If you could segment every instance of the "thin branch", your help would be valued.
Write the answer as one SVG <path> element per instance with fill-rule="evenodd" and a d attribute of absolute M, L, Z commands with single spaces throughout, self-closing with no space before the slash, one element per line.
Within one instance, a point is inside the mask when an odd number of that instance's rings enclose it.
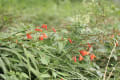
<path fill-rule="evenodd" d="M 105 71 L 104 75 L 103 80 L 106 80 L 106 75 L 109 63 L 112 55 L 115 50 L 116 46 L 116 40 L 114 43 L 114 46 L 109 57 L 107 64 L 105 68 Z"/>
<path fill-rule="evenodd" d="M 107 80 L 109 80 L 112 74 L 115 69 L 115 68 L 120 62 L 118 62 L 113 68 L 108 77 Z"/>

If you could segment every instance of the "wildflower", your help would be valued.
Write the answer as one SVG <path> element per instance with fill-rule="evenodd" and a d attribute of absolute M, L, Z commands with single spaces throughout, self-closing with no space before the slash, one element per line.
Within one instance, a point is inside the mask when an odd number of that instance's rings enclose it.
<path fill-rule="evenodd" d="M 93 58 L 95 58 L 97 57 L 93 54 L 91 54 L 90 57 L 91 61 L 95 59 Z"/>
<path fill-rule="evenodd" d="M 111 35 L 111 38 L 114 38 L 114 35 Z"/>
<path fill-rule="evenodd" d="M 55 28 L 52 28 L 53 32 L 56 32 Z"/>
<path fill-rule="evenodd" d="M 18 42 L 18 40 L 16 40 L 16 45 Z"/>
<path fill-rule="evenodd" d="M 74 56 L 74 62 L 76 62 L 76 56 Z"/>
<path fill-rule="evenodd" d="M 87 51 L 91 51 L 90 50 L 92 46 L 88 43 L 88 46 Z"/>
<path fill-rule="evenodd" d="M 35 31 L 38 31 L 42 32 L 42 29 L 35 29 Z"/>
<path fill-rule="evenodd" d="M 73 59 L 71 60 L 74 60 L 74 62 L 78 61 L 76 60 L 76 56 L 75 56 L 71 58 Z"/>
<path fill-rule="evenodd" d="M 89 54 L 90 53 L 84 50 L 81 50 L 79 51 L 82 56 L 85 56 Z"/>
<path fill-rule="evenodd" d="M 43 35 L 43 38 L 48 38 L 48 37 L 45 33 L 41 34 Z"/>
<path fill-rule="evenodd" d="M 39 40 L 43 40 L 44 39 L 42 35 L 41 37 L 40 35 Z"/>
<path fill-rule="evenodd" d="M 117 41 L 116 43 L 116 47 L 120 46 L 119 45 Z"/>
<path fill-rule="evenodd" d="M 63 36 L 62 38 L 61 36 L 61 40 L 64 40 Z"/>
<path fill-rule="evenodd" d="M 74 56 L 73 55 L 72 60 L 74 60 Z"/>
<path fill-rule="evenodd" d="M 88 42 L 88 45 L 89 49 L 92 47 Z"/>
<path fill-rule="evenodd" d="M 72 40 L 70 39 L 68 39 L 71 44 L 72 44 Z"/>
<path fill-rule="evenodd" d="M 63 80 L 62 77 L 61 80 Z"/>
<path fill-rule="evenodd" d="M 79 61 L 82 61 L 84 59 L 80 54 L 79 57 Z"/>
<path fill-rule="evenodd" d="M 27 38 L 28 39 L 32 39 L 32 36 L 28 33 L 26 34 Z"/>
<path fill-rule="evenodd" d="M 117 34 L 120 36 L 120 33 Z"/>
<path fill-rule="evenodd" d="M 48 25 L 44 24 L 43 23 L 42 28 L 45 28 L 47 31 L 47 26 Z"/>

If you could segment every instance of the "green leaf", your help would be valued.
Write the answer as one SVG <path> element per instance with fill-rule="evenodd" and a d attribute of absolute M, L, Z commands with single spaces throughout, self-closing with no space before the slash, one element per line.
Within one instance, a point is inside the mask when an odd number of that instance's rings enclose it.
<path fill-rule="evenodd" d="M 46 78 L 51 76 L 48 74 L 41 74 L 40 77 L 42 78 Z"/>
<path fill-rule="evenodd" d="M 41 56 L 41 60 L 40 58 L 42 64 L 48 65 L 49 61 L 48 57 L 46 56 Z"/>
<path fill-rule="evenodd" d="M 52 71 L 52 74 L 55 79 L 57 75 L 57 73 L 53 71 Z"/>
<path fill-rule="evenodd" d="M 0 59 L 0 66 L 3 70 L 5 74 L 7 72 L 7 68 L 6 68 L 5 64 L 1 58 Z"/>
<path fill-rule="evenodd" d="M 65 76 L 69 76 L 67 73 L 57 72 L 59 75 Z"/>
<path fill-rule="evenodd" d="M 25 73 L 21 73 L 21 77 L 22 76 L 25 78 L 29 78 L 29 76 Z"/>
<path fill-rule="evenodd" d="M 59 53 L 63 50 L 64 46 L 62 42 L 58 42 L 58 47 Z"/>
<path fill-rule="evenodd" d="M 114 55 L 112 55 L 116 62 L 118 60 L 117 56 L 113 54 Z"/>

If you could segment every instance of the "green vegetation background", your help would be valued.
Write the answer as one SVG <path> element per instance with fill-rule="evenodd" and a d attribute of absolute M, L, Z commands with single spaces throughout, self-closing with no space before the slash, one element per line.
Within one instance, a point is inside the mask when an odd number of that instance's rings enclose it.
<path fill-rule="evenodd" d="M 106 63 L 107 65 L 108 57 L 113 47 L 115 42 L 120 40 L 120 38 L 117 34 L 119 33 L 120 29 L 120 8 L 110 0 L 0 0 L 0 57 L 0 78 L 7 80 L 59 80 L 62 78 L 65 80 L 101 80 L 103 79 Z M 49 29 L 54 26 L 59 34 L 54 35 L 52 32 L 46 32 L 49 36 L 53 36 L 52 37 L 43 42 L 36 41 L 32 40 L 26 40 L 26 33 L 33 31 L 36 26 L 40 26 L 43 24 L 47 24 Z M 94 53 L 97 57 L 96 61 L 90 62 L 89 58 L 85 57 L 85 62 L 79 62 L 75 63 L 71 60 L 73 55 L 79 55 L 78 49 L 86 49 L 85 45 L 89 42 L 90 43 L 95 43 L 93 47 L 92 53 Z M 112 76 L 109 80 L 120 80 L 120 66 L 118 66 L 120 59 L 120 48 L 117 47 L 112 55 L 108 70 L 107 77 L 113 68 L 116 68 Z M 76 42 L 75 44 L 71 45 L 66 41 L 69 36 L 72 40 Z M 108 37 L 113 34 L 115 35 L 114 40 Z M 19 45 L 15 43 L 16 39 L 23 45 Z M 65 37 L 65 41 L 60 41 L 61 37 Z M 78 47 L 78 44 L 84 45 Z M 36 40 L 37 34 L 34 35 Z"/>

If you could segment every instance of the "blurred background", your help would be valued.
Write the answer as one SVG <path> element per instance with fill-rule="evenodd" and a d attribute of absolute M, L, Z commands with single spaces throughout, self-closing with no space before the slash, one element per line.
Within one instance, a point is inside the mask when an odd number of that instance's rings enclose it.
<path fill-rule="evenodd" d="M 93 26 L 97 26 L 92 24 L 95 22 L 102 22 L 103 20 L 104 19 L 109 17 L 107 16 L 111 16 L 110 20 L 112 17 L 113 16 L 119 16 L 120 13 L 119 8 L 119 4 L 120 0 L 0 0 L 0 29 L 1 31 L 5 31 L 7 27 L 17 27 L 23 25 L 27 25 L 32 24 L 30 25 L 38 26 L 41 24 L 47 24 L 51 26 L 60 27 L 65 25 L 69 25 L 74 22 L 79 22 L 79 25 L 84 25 Z M 99 21 L 98 20 L 99 17 Z"/>
<path fill-rule="evenodd" d="M 0 67 L 2 66 L 4 72 L 7 72 L 1 76 L 7 79 L 5 80 L 28 80 L 27 77 L 31 80 L 49 80 L 47 79 L 41 79 L 40 74 L 44 77 L 50 77 L 50 80 L 56 80 L 54 79 L 60 80 L 59 78 L 65 77 L 68 80 L 98 80 L 102 79 L 104 72 L 105 67 L 108 60 L 108 55 L 110 55 L 112 49 L 115 42 L 120 41 L 120 0 L 0 0 L 0 47 L 6 49 L 1 49 L 0 53 Z M 90 58 L 86 57 L 87 60 L 81 64 L 81 62 L 75 65 L 71 61 L 72 57 L 79 54 L 78 50 L 87 49 L 87 43 L 91 43 L 93 47 L 93 52 L 97 56 L 97 60 L 93 64 L 89 62 Z M 43 24 L 48 24 L 48 30 L 51 30 L 53 26 L 56 30 L 57 34 L 53 34 L 53 32 L 49 31 L 44 32 L 51 37 L 47 39 L 46 38 L 44 42 L 38 41 L 38 37 L 42 33 L 33 32 L 32 37 L 33 35 L 33 40 L 26 40 L 26 33 L 31 33 L 37 26 L 41 26 Z M 120 64 L 120 49 L 118 46 L 115 53 L 112 57 L 109 67 L 109 71 L 110 73 L 114 66 L 118 65 L 118 61 Z M 115 72 L 111 79 L 106 80 L 120 80 L 120 67 L 116 67 Z M 67 42 L 69 37 L 73 40 L 73 46 Z M 69 79 L 74 77 L 79 79 Z M 56 67 L 58 67 L 58 72 L 56 71 Z M 61 37 L 62 38 L 66 39 L 61 41 Z M 14 52 L 14 51 L 18 52 L 18 54 Z M 47 66 L 49 68 L 43 68 Z M 0 74 L 2 71 L 0 68 Z M 44 75 L 45 72 L 48 75 Z M 26 53 L 31 53 L 27 55 Z M 21 58 L 20 60 L 17 58 Z M 62 66 L 61 68 L 60 70 L 60 66 Z M 10 54 L 14 53 L 16 54 Z M 27 58 L 30 57 L 30 61 L 29 58 Z M 32 66 L 35 65 L 35 67 Z M 6 66 L 8 67 L 3 67 Z"/>

